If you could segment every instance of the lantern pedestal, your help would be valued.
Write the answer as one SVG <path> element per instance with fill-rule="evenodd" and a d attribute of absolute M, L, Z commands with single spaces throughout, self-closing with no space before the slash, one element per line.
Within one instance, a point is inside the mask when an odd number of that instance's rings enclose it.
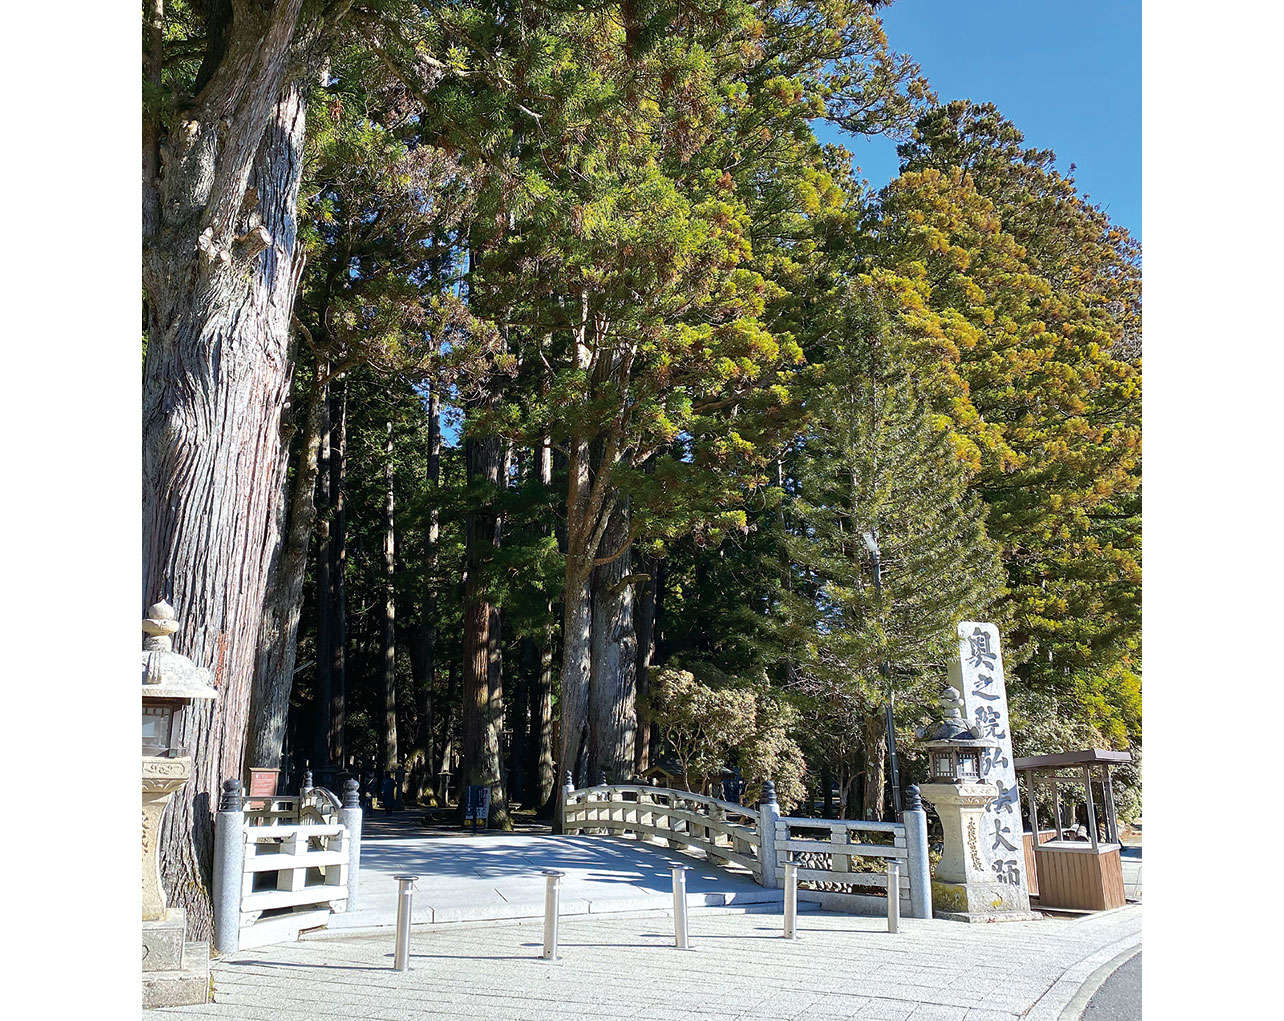
<path fill-rule="evenodd" d="M 142 1006 L 151 1007 L 206 1004 L 210 991 L 208 942 L 186 942 L 186 916 L 184 910 L 167 908 L 158 859 L 159 833 L 164 812 L 174 793 L 183 787 L 192 773 L 191 757 L 180 755 L 174 741 L 179 731 L 176 721 L 192 701 L 210 702 L 217 697 L 210 672 L 197 667 L 190 659 L 172 651 L 171 638 L 179 627 L 172 608 L 162 601 L 150 607 L 142 628 L 147 637 L 142 655 L 141 780 L 142 833 L 141 837 L 142 915 Z"/>
<path fill-rule="evenodd" d="M 998 790 L 991 782 L 930 783 L 920 787 L 921 797 L 935 808 L 942 824 L 944 844 L 941 860 L 935 871 L 932 887 L 933 914 L 937 917 L 966 921 L 1028 920 L 1040 917 L 1030 911 L 1028 900 L 1022 894 L 1021 888 L 1000 882 L 996 875 L 987 872 L 980 849 L 983 816 L 986 805 L 997 796 Z"/>
<path fill-rule="evenodd" d="M 166 758 L 143 756 L 142 761 L 142 830 L 141 853 L 142 875 L 142 918 L 145 922 L 161 920 L 166 917 L 166 907 L 157 852 L 157 841 L 162 816 L 174 792 L 181 788 L 190 776 L 191 762 L 190 757 Z"/>

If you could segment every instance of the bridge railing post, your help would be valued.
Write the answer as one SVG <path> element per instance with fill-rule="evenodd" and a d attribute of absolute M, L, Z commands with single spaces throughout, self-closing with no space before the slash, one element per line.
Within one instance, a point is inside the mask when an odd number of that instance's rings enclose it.
<path fill-rule="evenodd" d="M 906 789 L 905 807 L 903 813 L 903 821 L 906 832 L 907 863 L 910 897 L 910 917 L 930 920 L 933 911 L 928 846 L 926 814 L 918 786 L 911 786 Z"/>
<path fill-rule="evenodd" d="M 350 912 L 357 910 L 359 906 L 361 836 L 363 812 L 360 806 L 359 782 L 354 778 L 350 778 L 345 781 L 343 789 L 342 805 L 338 813 L 339 822 L 347 828 L 348 840 L 347 898 L 345 911 Z"/>
<path fill-rule="evenodd" d="M 219 809 L 215 818 L 215 847 L 213 880 L 214 948 L 222 954 L 237 952 L 239 944 L 245 848 L 244 815 L 239 780 L 232 778 L 223 781 Z"/>
<path fill-rule="evenodd" d="M 566 818 L 569 798 L 574 789 L 571 771 L 566 771 L 558 806 L 557 815 L 558 832 L 562 834 L 568 834 Z"/>
<path fill-rule="evenodd" d="M 776 827 L 780 815 L 774 784 L 771 780 L 766 780 L 763 785 L 759 807 L 758 830 L 758 852 L 759 874 L 756 878 L 764 888 L 774 889 L 780 887 L 777 875 Z"/>

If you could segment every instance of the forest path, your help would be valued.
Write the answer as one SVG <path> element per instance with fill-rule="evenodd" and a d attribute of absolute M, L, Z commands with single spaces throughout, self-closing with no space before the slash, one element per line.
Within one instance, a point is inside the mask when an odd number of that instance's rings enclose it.
<path fill-rule="evenodd" d="M 331 916 L 327 932 L 395 926 L 398 874 L 417 874 L 412 918 L 413 924 L 543 917 L 546 869 L 562 870 L 561 915 L 663 909 L 672 907 L 671 866 L 687 865 L 688 904 L 714 906 L 781 903 L 781 890 L 762 889 L 747 872 L 719 867 L 695 857 L 657 845 L 605 836 L 504 833 L 496 830 L 467 836 L 456 833 L 363 840 L 359 909 Z"/>

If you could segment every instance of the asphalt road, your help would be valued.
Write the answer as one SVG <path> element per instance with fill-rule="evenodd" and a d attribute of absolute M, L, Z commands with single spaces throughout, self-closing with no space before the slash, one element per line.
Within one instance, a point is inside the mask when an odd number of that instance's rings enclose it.
<path fill-rule="evenodd" d="M 1082 1021 L 1139 1021 L 1142 1017 L 1142 954 L 1138 953 L 1111 974 L 1091 998 L 1082 1016 Z"/>

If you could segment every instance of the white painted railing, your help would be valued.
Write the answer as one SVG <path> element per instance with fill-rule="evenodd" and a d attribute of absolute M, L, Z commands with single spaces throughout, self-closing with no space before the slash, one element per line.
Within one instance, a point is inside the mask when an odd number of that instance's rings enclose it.
<path fill-rule="evenodd" d="M 276 929 L 296 933 L 325 923 L 330 913 L 346 911 L 348 895 L 349 833 L 342 823 L 292 823 L 257 825 L 247 822 L 243 830 L 245 842 L 240 912 L 240 945 L 242 949 L 277 941 Z M 286 914 L 264 918 L 264 912 L 290 908 Z"/>
<path fill-rule="evenodd" d="M 354 790 L 349 792 L 351 804 L 344 805 L 329 791 L 314 787 L 297 796 L 257 797 L 245 805 L 238 790 L 225 783 L 223 799 L 216 821 L 215 894 L 215 943 L 222 952 L 250 948 L 297 938 L 300 932 L 327 924 L 331 912 L 342 912 L 355 906 L 359 870 L 361 815 Z"/>
<path fill-rule="evenodd" d="M 785 862 L 798 865 L 798 882 L 811 884 L 822 892 L 859 894 L 863 890 L 875 888 L 886 891 L 888 886 L 886 862 L 893 859 L 908 864 L 906 825 L 890 822 L 834 820 L 782 816 L 775 823 L 775 844 L 777 852 L 777 875 L 783 879 Z M 910 869 L 901 867 L 899 884 L 903 898 L 908 902 L 910 895 Z M 859 866 L 875 864 L 877 872 Z M 854 867 L 853 858 L 865 860 Z"/>
<path fill-rule="evenodd" d="M 643 785 L 614 784 L 567 791 L 563 829 L 565 833 L 613 834 L 666 841 L 673 848 L 689 847 L 703 852 L 708 860 L 743 867 L 761 880 L 759 810 L 689 792 Z"/>

